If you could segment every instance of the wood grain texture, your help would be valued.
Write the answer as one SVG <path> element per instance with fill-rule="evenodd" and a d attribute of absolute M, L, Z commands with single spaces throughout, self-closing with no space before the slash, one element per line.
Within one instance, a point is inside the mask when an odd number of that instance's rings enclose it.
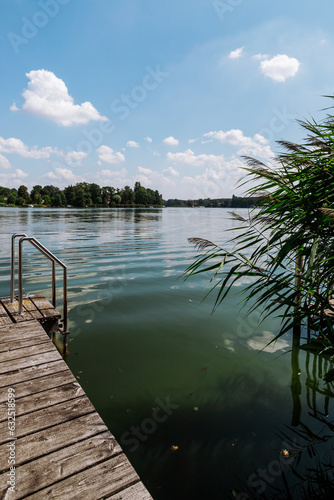
<path fill-rule="evenodd" d="M 17 316 L 17 303 L 12 304 L 6 299 L 2 299 L 2 310 L 7 314 L 0 316 L 11 322 L 0 323 L 0 497 L 6 499 L 32 498 L 36 500 L 48 498 L 61 499 L 67 498 L 93 500 L 100 498 L 147 500 L 151 498 L 120 446 L 107 428 L 43 328 L 33 315 L 41 321 L 59 314 L 42 295 L 24 299 L 24 314 Z M 16 462 L 15 461 L 17 487 L 14 496 L 8 491 L 8 443 L 15 440 Z M 15 435 L 10 437 L 8 425 L 8 388 L 15 390 Z"/>

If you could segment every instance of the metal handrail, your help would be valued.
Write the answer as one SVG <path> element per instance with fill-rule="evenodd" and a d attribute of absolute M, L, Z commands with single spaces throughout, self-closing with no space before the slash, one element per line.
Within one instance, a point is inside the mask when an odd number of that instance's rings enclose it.
<path fill-rule="evenodd" d="M 16 237 L 21 236 L 18 247 L 18 290 L 19 310 L 19 314 L 22 314 L 23 302 L 23 274 L 22 270 L 23 246 L 23 241 L 28 241 L 52 262 L 52 298 L 53 306 L 56 307 L 56 282 L 55 263 L 61 266 L 63 270 L 63 328 L 62 333 L 65 334 L 69 333 L 67 329 L 67 266 L 62 262 L 34 237 L 28 237 L 27 235 L 17 234 L 12 235 L 11 268 L 11 301 L 14 301 L 15 258 L 15 253 L 14 242 Z"/>
<path fill-rule="evenodd" d="M 18 237 L 27 237 L 27 234 L 23 233 L 16 233 L 12 235 L 11 240 L 11 300 L 12 304 L 14 301 L 14 297 L 15 277 L 15 239 Z"/>

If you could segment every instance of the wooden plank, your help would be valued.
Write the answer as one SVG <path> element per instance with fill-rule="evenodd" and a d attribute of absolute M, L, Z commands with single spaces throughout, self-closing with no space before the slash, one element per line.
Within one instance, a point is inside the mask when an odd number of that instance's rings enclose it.
<path fill-rule="evenodd" d="M 153 499 L 145 487 L 142 482 L 137 482 L 129 487 L 117 493 L 110 496 L 105 496 L 104 499 L 115 500 L 148 500 Z"/>
<path fill-rule="evenodd" d="M 15 397 L 18 405 L 25 404 L 24 398 L 29 397 L 34 399 L 35 395 L 39 393 L 43 393 L 50 390 L 55 389 L 60 386 L 72 383 L 79 384 L 71 372 L 68 369 L 57 373 L 33 380 L 27 380 L 18 384 L 10 384 L 15 390 Z M 6 399 L 7 390 L 0 390 L 0 403 L 7 400 Z"/>
<path fill-rule="evenodd" d="M 28 435 L 64 422 L 95 411 L 93 406 L 86 396 L 84 396 L 62 403 L 57 404 L 51 407 L 42 409 L 35 412 L 20 416 L 16 420 L 16 436 L 17 438 Z M 0 425 L 0 443 L 5 443 L 8 439 L 8 430 L 6 425 Z"/>
<path fill-rule="evenodd" d="M 40 294 L 35 294 L 37 295 L 31 295 L 30 298 L 33 303 L 40 311 L 42 310 L 53 309 L 54 307 L 44 296 Z"/>
<path fill-rule="evenodd" d="M 16 417 L 27 414 L 33 413 L 41 409 L 46 408 L 75 399 L 85 394 L 79 383 L 75 381 L 70 381 L 72 382 L 60 386 L 20 398 L 16 400 Z M 6 403 L 0 403 L 0 422 L 7 419 L 6 411 L 7 407 Z M 19 395 L 15 392 L 16 397 Z"/>
<path fill-rule="evenodd" d="M 39 310 L 43 318 L 48 318 L 48 319 L 52 318 L 59 319 L 61 318 L 61 313 L 60 315 L 59 311 L 54 308 L 52 309 Z"/>
<path fill-rule="evenodd" d="M 72 475 L 82 471 L 94 464 L 97 464 L 122 452 L 120 447 L 108 430 L 103 433 L 67 447 L 25 465 L 21 465 L 18 471 L 18 487 L 20 498 L 47 487 Z M 17 443 L 18 454 L 21 454 L 20 448 Z M 40 443 L 36 445 L 40 448 Z"/>
<path fill-rule="evenodd" d="M 55 347 L 49 342 L 44 342 L 37 345 L 31 345 L 27 347 L 6 351 L 1 353 L 1 359 L 0 366 L 8 361 L 18 359 L 22 361 L 23 359 L 31 356 L 38 355 L 42 356 L 45 352 L 54 351 Z"/>
<path fill-rule="evenodd" d="M 25 309 L 25 310 L 29 311 L 29 312 L 33 318 L 37 319 L 41 319 L 43 316 L 40 311 L 39 311 L 35 305 L 30 299 L 31 298 L 24 298 L 22 302 Z"/>
<path fill-rule="evenodd" d="M 30 346 L 37 345 L 45 343 L 51 343 L 46 335 L 44 336 L 39 336 L 36 338 L 28 338 L 20 340 L 5 342 L 0 343 L 0 363 L 1 361 L 1 353 L 3 353 L 9 351 L 13 351 L 13 350 L 25 348 Z"/>
<path fill-rule="evenodd" d="M 19 314 L 19 304 L 17 300 L 16 300 L 12 303 L 10 299 L 10 298 L 6 299 L 2 299 L 1 303 L 9 314 L 13 321 L 18 323 L 19 322 L 32 320 L 33 318 L 31 314 L 28 311 L 27 312 L 23 306 L 22 310 L 22 314 Z"/>
<path fill-rule="evenodd" d="M 54 350 L 49 351 L 44 353 L 42 358 L 39 354 L 32 356 L 27 357 L 20 359 L 16 359 L 15 364 L 15 370 L 20 370 L 24 368 L 32 367 L 36 367 L 37 365 L 60 360 L 58 359 L 62 359 L 58 351 Z M 13 372 L 14 365 L 12 361 L 7 361 L 0 364 L 0 372 L 1 378 L 3 373 Z"/>
<path fill-rule="evenodd" d="M 63 500 L 68 497 L 68 492 L 71 492 L 71 500 L 95 500 L 98 498 L 103 498 L 106 494 L 116 493 L 135 482 L 139 481 L 139 477 L 124 454 L 113 457 L 99 464 L 59 482 L 54 485 L 26 497 L 27 498 L 37 500 L 44 500 L 48 498 Z"/>
<path fill-rule="evenodd" d="M 8 315 L 6 316 L 0 316 L 0 326 L 10 324 L 12 324 L 12 321 Z"/>
<path fill-rule="evenodd" d="M 1 303 L 0 301 L 0 316 L 7 316 L 7 314 L 6 310 L 2 304 Z"/>
<path fill-rule="evenodd" d="M 56 452 L 62 449 L 107 431 L 107 428 L 96 411 L 80 417 L 29 435 L 16 440 L 16 465 L 21 466 L 22 464 L 36 460 L 42 457 L 48 457 L 50 453 Z M 7 451 L 8 446 L 7 443 L 0 445 L 0 470 L 4 471 L 9 469 Z M 122 451 L 116 441 L 114 441 L 114 447 L 117 452 Z"/>
<path fill-rule="evenodd" d="M 46 337 L 47 335 L 45 331 L 41 325 L 36 321 L 30 321 L 23 323 L 12 323 L 8 325 L 1 327 L 0 334 L 0 342 L 6 342 L 14 340 L 20 340 L 26 338 L 34 338 L 38 336 Z"/>
<path fill-rule="evenodd" d="M 28 380 L 31 384 L 35 380 L 39 378 L 43 379 L 47 375 L 52 376 L 56 376 L 58 372 L 62 373 L 69 370 L 67 366 L 62 359 L 57 358 L 57 360 L 52 362 L 35 365 L 18 370 L 13 370 L 8 372 L 1 375 L 0 380 L 0 388 L 4 388 L 10 386 L 15 388 L 17 386 L 15 384 L 23 383 L 27 383 Z"/>

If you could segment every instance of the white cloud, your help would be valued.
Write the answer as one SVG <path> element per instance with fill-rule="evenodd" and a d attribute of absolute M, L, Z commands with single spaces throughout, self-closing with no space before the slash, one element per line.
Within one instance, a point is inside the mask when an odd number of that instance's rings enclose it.
<path fill-rule="evenodd" d="M 80 151 L 69 151 L 71 152 L 63 153 L 65 152 L 60 152 L 59 154 L 64 157 L 66 162 L 68 165 L 72 165 L 74 163 L 78 164 L 76 165 L 81 165 L 82 160 L 87 157 L 87 153 Z"/>
<path fill-rule="evenodd" d="M 126 146 L 132 148 L 139 148 L 140 146 L 138 142 L 131 140 L 127 142 Z"/>
<path fill-rule="evenodd" d="M 232 129 L 228 131 L 214 131 L 204 134 L 204 137 L 210 137 L 219 141 L 223 143 L 227 143 L 233 146 L 236 146 L 242 149 L 237 151 L 237 154 L 242 155 L 253 155 L 268 159 L 273 158 L 274 154 L 271 150 L 269 145 L 267 139 L 259 134 L 255 134 L 253 138 L 245 136 L 242 130 L 238 129 Z"/>
<path fill-rule="evenodd" d="M 261 71 L 268 77 L 276 81 L 280 82 L 284 82 L 287 78 L 295 76 L 299 69 L 300 63 L 296 58 L 292 58 L 284 54 L 280 54 L 275 56 L 271 59 L 266 59 L 261 62 L 260 67 Z"/>
<path fill-rule="evenodd" d="M 225 159 L 223 155 L 218 156 L 211 154 L 204 154 L 196 155 L 190 148 L 184 152 L 175 153 L 167 152 L 167 160 L 172 161 L 176 163 L 183 163 L 189 165 L 201 167 L 209 165 L 213 165 L 218 167 L 222 167 L 224 163 Z"/>
<path fill-rule="evenodd" d="M 144 140 L 149 143 L 152 143 L 152 139 L 150 137 L 146 137 Z"/>
<path fill-rule="evenodd" d="M 138 167 L 138 171 L 140 174 L 149 175 L 155 173 L 150 169 L 139 166 Z"/>
<path fill-rule="evenodd" d="M 257 54 L 251 57 L 254 58 L 252 59 L 259 60 L 268 59 L 269 56 L 267 54 L 263 54 L 259 53 L 260 54 Z"/>
<path fill-rule="evenodd" d="M 119 163 L 125 161 L 125 158 L 123 154 L 119 152 L 114 152 L 114 150 L 108 146 L 104 145 L 102 145 L 96 150 L 98 154 L 100 162 L 104 162 L 114 164 Z"/>
<path fill-rule="evenodd" d="M 5 139 L 0 136 L 0 152 L 7 153 L 14 153 L 26 158 L 43 159 L 49 158 L 51 154 L 57 154 L 58 152 L 57 148 L 46 147 L 39 149 L 35 146 L 31 148 L 24 144 L 20 139 L 14 138 Z"/>
<path fill-rule="evenodd" d="M 175 138 L 171 136 L 166 138 L 162 141 L 167 145 L 176 146 L 179 144 L 179 140 L 175 139 Z"/>
<path fill-rule="evenodd" d="M 195 142 L 199 139 L 195 138 L 193 139 L 189 139 L 188 142 L 190 144 Z"/>
<path fill-rule="evenodd" d="M 41 70 L 31 71 L 26 74 L 29 80 L 27 88 L 22 94 L 25 100 L 21 110 L 28 113 L 47 119 L 63 126 L 68 126 L 80 124 L 86 124 L 90 121 L 106 121 L 107 119 L 98 112 L 90 102 L 85 102 L 79 105 L 74 103 L 73 97 L 69 95 L 68 90 L 64 82 L 52 72 L 43 69 Z M 13 111 L 20 111 L 14 102 L 10 109 Z"/>
<path fill-rule="evenodd" d="M 5 169 L 7 169 L 11 168 L 11 165 L 8 159 L 4 156 L 0 154 L 0 168 Z"/>
<path fill-rule="evenodd" d="M 50 171 L 46 173 L 43 177 L 51 180 L 58 181 L 58 183 L 62 184 L 63 185 L 68 185 L 69 183 L 73 183 L 82 182 L 86 180 L 81 176 L 76 176 L 73 172 L 72 170 L 61 167 L 56 167 L 54 171 Z"/>
<path fill-rule="evenodd" d="M 244 45 L 243 47 L 237 48 L 237 49 L 230 52 L 228 56 L 229 58 L 234 59 L 240 58 L 242 55 L 242 51 L 243 53 Z"/>
<path fill-rule="evenodd" d="M 22 184 L 25 178 L 28 177 L 28 174 L 20 169 L 16 169 L 14 173 L 10 173 L 4 174 L 5 173 L 0 173 L 0 183 L 1 185 L 10 187 L 15 186 Z"/>
<path fill-rule="evenodd" d="M 180 175 L 179 172 L 172 167 L 169 167 L 165 169 L 164 168 L 163 173 L 170 176 L 175 177 Z"/>

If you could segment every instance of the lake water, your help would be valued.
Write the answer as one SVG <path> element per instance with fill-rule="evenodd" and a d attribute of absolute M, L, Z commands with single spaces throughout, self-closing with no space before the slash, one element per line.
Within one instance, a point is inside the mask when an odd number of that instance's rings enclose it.
<path fill-rule="evenodd" d="M 268 349 L 260 351 L 277 332 L 280 324 L 275 319 L 259 324 L 258 314 L 247 315 L 240 305 L 242 287 L 235 287 L 226 302 L 211 316 L 214 296 L 202 302 L 208 278 L 202 275 L 183 281 L 182 274 L 196 253 L 186 238 L 198 236 L 223 244 L 232 234 L 226 231 L 235 225 L 226 209 L 101 209 L 87 210 L 45 209 L 4 209 L 0 210 L 1 223 L 0 250 L 0 296 L 8 296 L 10 292 L 10 237 L 13 232 L 23 232 L 36 237 L 68 265 L 69 320 L 70 338 L 67 362 L 107 425 L 116 437 L 152 495 L 156 500 L 247 498 L 242 492 L 248 492 L 250 498 L 256 498 L 256 491 L 268 491 L 282 483 L 282 468 L 291 485 L 296 481 L 293 470 L 298 458 L 300 467 L 310 466 L 308 439 L 311 433 L 327 432 L 333 409 L 332 387 L 321 380 L 325 371 L 332 367 L 311 354 L 296 350 L 291 356 L 290 337 L 285 337 Z M 51 299 L 50 264 L 25 243 L 24 292 L 41 292 Z M 327 454 L 332 441 L 325 439 L 316 444 L 316 454 Z M 280 453 L 286 447 L 291 457 L 286 461 Z M 61 309 L 61 273 L 59 273 L 59 309 Z M 282 434 L 286 433 L 293 442 L 287 441 Z"/>

